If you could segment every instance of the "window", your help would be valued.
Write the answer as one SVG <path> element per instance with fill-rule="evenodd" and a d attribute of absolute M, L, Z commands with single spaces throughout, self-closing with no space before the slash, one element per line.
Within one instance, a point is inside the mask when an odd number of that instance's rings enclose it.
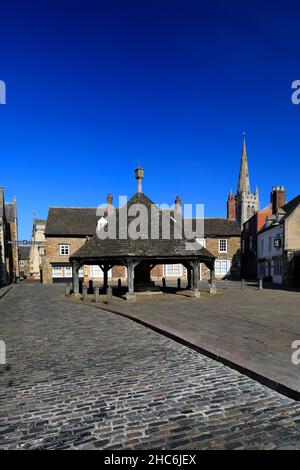
<path fill-rule="evenodd" d="M 229 274 L 230 274 L 230 260 L 216 260 L 215 263 L 215 272 L 216 276 L 225 276 Z"/>
<path fill-rule="evenodd" d="M 180 264 L 174 264 L 172 265 L 165 265 L 164 268 L 164 276 L 171 277 L 181 277 L 183 274 L 182 265 Z"/>
<path fill-rule="evenodd" d="M 59 278 L 63 277 L 62 272 L 62 268 L 60 267 L 53 267 L 52 270 L 52 277 L 55 278 Z"/>
<path fill-rule="evenodd" d="M 227 239 L 220 239 L 219 242 L 219 253 L 227 253 Z"/>
<path fill-rule="evenodd" d="M 60 255 L 65 256 L 70 255 L 70 245 L 59 245 L 60 251 Z"/>
<path fill-rule="evenodd" d="M 65 277 L 67 278 L 71 278 L 72 276 L 72 267 L 65 267 Z"/>

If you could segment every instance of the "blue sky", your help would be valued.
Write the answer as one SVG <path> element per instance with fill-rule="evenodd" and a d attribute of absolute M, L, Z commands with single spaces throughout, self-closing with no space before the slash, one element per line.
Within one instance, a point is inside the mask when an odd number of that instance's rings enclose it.
<path fill-rule="evenodd" d="M 0 53 L 0 78 L 7 84 L 7 104 L 0 106 L 0 148 L 1 162 L 0 185 L 5 186 L 6 200 L 18 197 L 20 238 L 30 238 L 33 209 L 39 218 L 46 218 L 49 206 L 95 206 L 104 202 L 107 193 L 131 195 L 137 190 L 133 172 L 139 162 L 145 169 L 144 192 L 157 203 L 172 203 L 178 193 L 186 203 L 205 203 L 206 216 L 226 216 L 226 197 L 231 186 L 236 190 L 242 143 L 242 132 L 246 131 L 251 185 L 259 185 L 262 206 L 267 204 L 272 185 L 286 185 L 289 199 L 300 193 L 299 140 L 300 107 L 291 103 L 291 82 L 300 78 L 299 61 L 299 2 L 287 0 L 275 2 L 219 0 L 214 1 L 190 0 L 155 1 L 74 0 L 8 1 L 1 4 Z"/>

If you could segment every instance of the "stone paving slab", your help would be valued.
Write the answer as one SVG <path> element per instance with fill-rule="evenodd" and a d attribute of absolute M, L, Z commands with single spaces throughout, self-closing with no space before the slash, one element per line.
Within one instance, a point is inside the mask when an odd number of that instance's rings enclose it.
<path fill-rule="evenodd" d="M 300 400 L 300 366 L 295 366 L 292 362 L 291 357 L 294 350 L 290 347 L 295 340 L 300 340 L 300 292 L 293 292 L 281 290 L 226 289 L 221 291 L 216 295 L 202 294 L 201 299 L 186 298 L 167 295 L 164 301 L 155 297 L 129 304 L 125 302 L 117 302 L 107 306 L 99 304 L 99 308 L 117 312 L 139 321 L 184 342 L 201 351 L 230 364 L 260 380 L 283 393 Z"/>
<path fill-rule="evenodd" d="M 63 300 L 61 286 L 45 286 L 38 284 L 23 283 L 17 286 L 0 301 L 0 336 L 7 344 L 7 367 L 0 369 L 0 449 L 237 449 L 272 449 L 289 448 L 300 449 L 300 404 L 273 391 L 237 372 L 178 343 L 132 321 L 114 314 Z"/>

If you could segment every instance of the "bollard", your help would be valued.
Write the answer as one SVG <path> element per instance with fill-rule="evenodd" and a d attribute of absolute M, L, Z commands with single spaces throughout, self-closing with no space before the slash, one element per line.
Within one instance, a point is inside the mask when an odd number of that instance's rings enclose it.
<path fill-rule="evenodd" d="M 162 280 L 163 287 L 165 290 L 166 286 L 166 280 L 164 277 Z"/>
<path fill-rule="evenodd" d="M 177 285 L 178 289 L 181 289 L 181 280 L 179 277 L 177 280 Z"/>
<path fill-rule="evenodd" d="M 83 297 L 83 301 L 87 301 L 88 299 L 88 286 L 85 284 L 84 284 L 82 289 Z"/>
<path fill-rule="evenodd" d="M 111 304 L 112 302 L 112 288 L 110 287 L 108 287 L 106 292 L 107 296 L 107 304 Z"/>
<path fill-rule="evenodd" d="M 100 289 L 99 286 L 95 286 L 94 289 L 94 299 L 96 303 L 99 302 L 99 293 Z"/>
<path fill-rule="evenodd" d="M 120 278 L 118 280 L 118 289 L 120 290 L 122 286 L 122 282 Z"/>
<path fill-rule="evenodd" d="M 259 290 L 263 290 L 263 279 L 259 279 L 259 283 L 258 286 Z"/>
<path fill-rule="evenodd" d="M 245 287 L 245 279 L 242 279 L 241 282 L 241 289 L 244 289 Z"/>
<path fill-rule="evenodd" d="M 65 287 L 65 296 L 69 297 L 71 294 L 71 285 L 69 284 L 68 283 Z"/>

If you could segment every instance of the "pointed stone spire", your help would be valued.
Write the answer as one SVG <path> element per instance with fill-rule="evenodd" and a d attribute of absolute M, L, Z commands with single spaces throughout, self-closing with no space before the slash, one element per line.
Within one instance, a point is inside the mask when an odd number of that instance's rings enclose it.
<path fill-rule="evenodd" d="M 240 170 L 238 185 L 237 190 L 237 194 L 246 193 L 246 194 L 250 193 L 250 184 L 249 179 L 248 162 L 247 158 L 246 141 L 245 134 L 243 134 L 243 145 Z"/>

